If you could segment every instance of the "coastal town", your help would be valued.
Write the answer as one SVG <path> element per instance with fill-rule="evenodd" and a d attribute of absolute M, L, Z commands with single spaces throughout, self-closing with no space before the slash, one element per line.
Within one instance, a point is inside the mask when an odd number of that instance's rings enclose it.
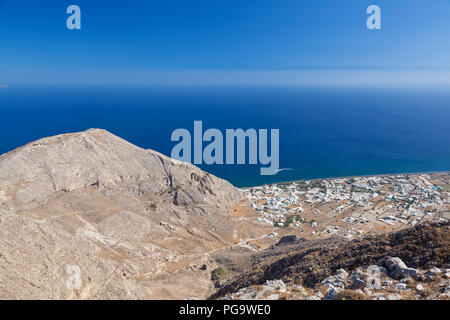
<path fill-rule="evenodd" d="M 430 221 L 438 222 L 450 219 L 450 172 L 442 173 L 418 174 L 406 174 L 379 176 L 369 176 L 316 180 L 310 180 L 273 184 L 243 189 L 253 210 L 257 212 L 259 222 L 274 227 L 272 238 L 279 238 L 286 234 L 292 234 L 310 239 L 324 238 L 334 235 L 338 235 L 350 239 L 363 237 L 367 235 L 387 232 L 414 226 L 419 223 Z"/>

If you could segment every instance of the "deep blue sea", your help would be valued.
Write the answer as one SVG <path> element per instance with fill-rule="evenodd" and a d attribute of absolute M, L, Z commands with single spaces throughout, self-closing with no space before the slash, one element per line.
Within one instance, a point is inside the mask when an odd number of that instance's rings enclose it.
<path fill-rule="evenodd" d="M 66 87 L 62 86 L 30 87 L 17 87 L 0 88 L 0 154 L 4 153 L 34 140 L 51 135 L 85 130 L 89 128 L 103 128 L 143 148 L 150 148 L 169 155 L 175 143 L 170 141 L 171 132 L 178 127 L 193 130 L 193 120 L 202 120 L 204 129 L 213 128 L 224 129 L 231 128 L 280 129 L 280 166 L 301 169 L 296 171 L 284 171 L 274 176 L 259 176 L 260 165 L 232 165 L 200 166 L 205 170 L 228 180 L 237 186 L 251 186 L 265 183 L 304 179 L 358 175 L 450 170 L 450 92 L 441 90 L 300 88 L 296 87 L 163 87 Z"/>

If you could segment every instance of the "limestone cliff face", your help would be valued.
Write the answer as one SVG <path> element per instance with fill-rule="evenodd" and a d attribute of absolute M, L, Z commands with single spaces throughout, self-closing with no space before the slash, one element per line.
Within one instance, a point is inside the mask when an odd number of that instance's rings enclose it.
<path fill-rule="evenodd" d="M 192 165 L 176 161 L 154 151 L 139 148 L 104 130 L 92 129 L 84 132 L 61 135 L 42 139 L 10 152 L 0 157 L 0 298 L 54 298 L 58 299 L 97 298 L 138 298 L 145 299 L 197 297 L 204 298 L 211 294 L 213 288 L 209 273 L 198 267 L 209 262 L 208 253 L 234 244 L 243 239 L 261 235 L 260 227 L 252 222 L 230 217 L 226 208 L 241 198 L 241 192 L 227 182 L 207 173 Z M 80 282 L 75 282 L 76 270 L 80 271 Z"/>

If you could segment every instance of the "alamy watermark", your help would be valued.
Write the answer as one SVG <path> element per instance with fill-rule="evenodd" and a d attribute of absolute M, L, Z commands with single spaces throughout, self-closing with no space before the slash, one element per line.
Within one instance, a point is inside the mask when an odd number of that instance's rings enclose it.
<path fill-rule="evenodd" d="M 372 265 L 367 268 L 367 279 L 366 284 L 367 282 L 367 287 L 371 289 L 380 289 L 381 287 L 381 271 L 379 267 L 375 265 Z"/>
<path fill-rule="evenodd" d="M 66 25 L 69 30 L 81 30 L 81 8 L 77 5 L 71 5 L 67 7 L 66 13 L 71 15 L 66 19 Z M 369 30 L 381 30 L 381 8 L 377 5 L 369 5 L 366 11 L 367 14 L 370 14 L 366 21 L 366 25 Z"/>
<path fill-rule="evenodd" d="M 371 15 L 367 18 L 366 25 L 369 30 L 380 30 L 381 28 L 381 10 L 379 6 L 377 5 L 371 5 L 366 9 L 367 14 Z"/>
<path fill-rule="evenodd" d="M 67 265 L 66 268 L 67 279 L 66 280 L 66 288 L 70 290 L 78 290 L 80 289 L 82 285 L 81 276 L 81 270 L 79 266 L 77 265 Z"/>
<path fill-rule="evenodd" d="M 260 175 L 274 175 L 280 171 L 279 166 L 279 129 L 270 129 L 270 149 L 269 146 L 269 129 L 261 129 L 257 130 L 252 128 L 246 130 L 240 129 L 225 129 L 225 139 L 223 134 L 219 129 L 211 128 L 203 132 L 203 125 L 202 121 L 194 121 L 193 137 L 188 129 L 181 128 L 174 130 L 171 135 L 171 141 L 179 142 L 173 148 L 171 154 L 172 158 L 182 161 L 197 164 L 225 164 L 229 165 L 238 164 L 249 164 L 253 165 L 260 164 L 267 167 L 260 168 Z M 204 148 L 204 142 L 208 143 Z"/>
<path fill-rule="evenodd" d="M 66 23 L 66 25 L 69 30 L 80 30 L 81 28 L 81 10 L 79 6 L 77 5 L 71 5 L 67 7 L 66 13 L 71 15 L 67 18 Z"/>

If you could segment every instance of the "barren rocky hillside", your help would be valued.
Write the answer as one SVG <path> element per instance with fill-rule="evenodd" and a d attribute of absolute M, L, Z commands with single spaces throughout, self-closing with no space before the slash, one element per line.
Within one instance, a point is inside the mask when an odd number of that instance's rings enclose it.
<path fill-rule="evenodd" d="M 250 220 L 230 218 L 227 208 L 242 197 L 241 192 L 227 182 L 202 171 L 195 166 L 170 159 L 154 151 L 141 149 L 103 130 L 93 129 L 84 132 L 60 135 L 39 140 L 1 156 L 0 161 L 0 298 L 58 298 L 140 298 L 144 299 L 173 298 L 205 298 L 214 291 L 209 270 L 215 266 L 209 257 L 209 253 L 238 244 L 243 239 L 262 236 L 268 231 Z M 80 274 L 80 282 L 74 281 L 78 269 Z"/>
<path fill-rule="evenodd" d="M 301 299 L 366 298 L 407 299 L 419 298 L 448 299 L 450 295 L 450 222 L 426 223 L 401 231 L 349 241 L 342 238 L 330 238 L 322 240 L 288 239 L 261 252 L 252 256 L 249 268 L 223 285 L 211 298 L 242 299 L 266 299 L 271 296 L 276 299 L 283 297 L 289 299 Z M 369 266 L 377 266 L 382 269 L 380 287 L 375 290 L 367 282 Z"/>

